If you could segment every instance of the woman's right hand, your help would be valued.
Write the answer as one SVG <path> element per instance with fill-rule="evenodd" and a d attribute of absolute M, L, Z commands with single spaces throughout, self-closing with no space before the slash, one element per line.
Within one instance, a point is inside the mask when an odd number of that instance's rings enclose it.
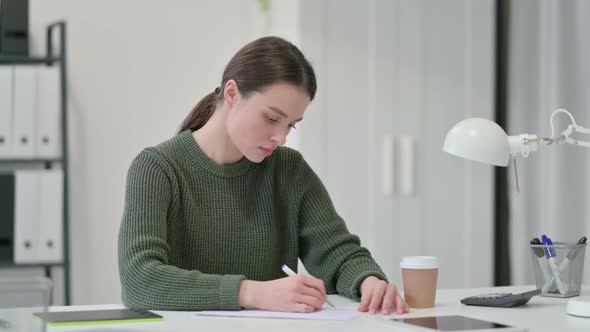
<path fill-rule="evenodd" d="M 302 312 L 307 313 L 312 312 L 322 307 L 327 297 L 323 281 L 313 277 L 299 274 L 296 275 L 274 280 L 262 282 L 249 280 L 242 281 L 239 292 L 239 298 L 240 306 L 247 309 L 253 309 L 274 311 L 297 312 Z"/>

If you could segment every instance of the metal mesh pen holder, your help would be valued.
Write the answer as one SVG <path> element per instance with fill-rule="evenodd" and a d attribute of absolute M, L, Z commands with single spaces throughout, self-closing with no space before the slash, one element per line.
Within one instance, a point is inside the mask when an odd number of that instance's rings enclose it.
<path fill-rule="evenodd" d="M 569 297 L 578 296 L 580 293 L 583 274 L 583 268 L 586 244 L 575 244 L 555 243 L 552 245 L 535 245 L 531 244 L 531 252 L 537 289 L 541 289 L 541 296 L 558 297 Z"/>

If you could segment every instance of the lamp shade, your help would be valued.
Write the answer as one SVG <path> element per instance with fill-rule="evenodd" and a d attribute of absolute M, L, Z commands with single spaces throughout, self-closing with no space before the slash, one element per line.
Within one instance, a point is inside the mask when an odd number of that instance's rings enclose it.
<path fill-rule="evenodd" d="M 492 121 L 481 118 L 470 118 L 458 122 L 447 134 L 443 147 L 443 151 L 456 156 L 475 161 L 498 166 L 507 166 L 510 158 L 510 147 L 507 134 L 499 125 Z"/>

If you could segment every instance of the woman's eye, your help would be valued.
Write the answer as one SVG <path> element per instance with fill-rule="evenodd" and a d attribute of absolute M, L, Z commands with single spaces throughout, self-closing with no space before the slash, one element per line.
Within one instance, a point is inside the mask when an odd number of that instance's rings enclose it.
<path fill-rule="evenodd" d="M 265 116 L 267 121 L 273 125 L 278 123 L 280 121 L 277 119 L 273 118 L 269 116 Z M 289 124 L 288 126 L 289 130 L 292 129 L 296 129 L 296 128 L 294 124 Z"/>

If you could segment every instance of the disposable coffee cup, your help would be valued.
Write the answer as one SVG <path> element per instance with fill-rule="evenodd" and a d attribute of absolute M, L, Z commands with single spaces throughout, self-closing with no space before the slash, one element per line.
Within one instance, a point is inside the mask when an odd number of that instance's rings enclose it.
<path fill-rule="evenodd" d="M 436 257 L 428 256 L 409 256 L 402 259 L 400 266 L 402 273 L 404 293 L 405 300 L 409 307 L 418 308 L 434 308 L 436 292 L 438 272 L 439 268 L 439 262 Z"/>

